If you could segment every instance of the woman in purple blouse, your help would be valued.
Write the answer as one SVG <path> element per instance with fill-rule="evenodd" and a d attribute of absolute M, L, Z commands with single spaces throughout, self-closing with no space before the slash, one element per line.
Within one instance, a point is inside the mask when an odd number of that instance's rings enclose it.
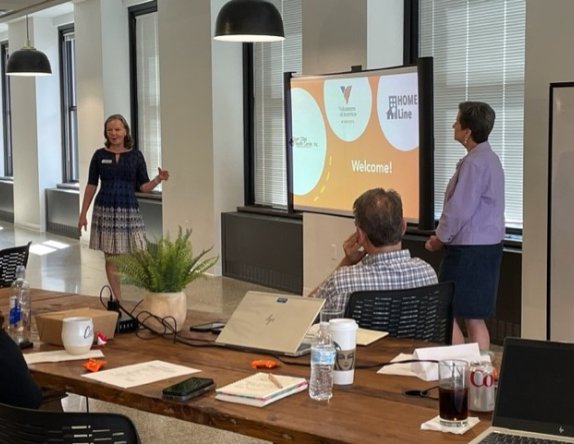
<path fill-rule="evenodd" d="M 445 250 L 439 273 L 439 281 L 455 281 L 453 344 L 464 343 L 464 338 L 457 321 L 464 320 L 470 341 L 478 343 L 481 350 L 489 350 L 490 338 L 485 319 L 494 314 L 505 230 L 504 213 L 504 174 L 500 160 L 489 144 L 488 137 L 494 125 L 495 112 L 488 104 L 481 102 L 464 102 L 459 104 L 459 111 L 453 127 L 455 140 L 465 147 L 467 154 L 459 161 L 446 189 L 443 211 L 435 234 L 428 239 L 424 247 L 430 251 Z"/>

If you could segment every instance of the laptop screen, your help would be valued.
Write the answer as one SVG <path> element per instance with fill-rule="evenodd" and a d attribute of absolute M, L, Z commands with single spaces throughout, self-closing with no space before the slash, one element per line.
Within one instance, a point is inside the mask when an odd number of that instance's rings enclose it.
<path fill-rule="evenodd" d="M 494 426 L 572 437 L 574 436 L 574 344 L 513 338 L 505 338 L 503 356 L 493 421 Z"/>

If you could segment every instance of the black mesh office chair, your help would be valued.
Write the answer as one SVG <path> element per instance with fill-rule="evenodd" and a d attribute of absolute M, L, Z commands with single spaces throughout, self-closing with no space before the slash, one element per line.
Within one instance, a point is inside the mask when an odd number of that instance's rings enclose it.
<path fill-rule="evenodd" d="M 359 326 L 363 328 L 389 332 L 391 337 L 418 339 L 450 345 L 452 341 L 452 331 L 453 321 L 452 306 L 454 287 L 454 282 L 445 282 L 434 285 L 410 289 L 379 291 L 366 291 L 356 292 L 351 295 L 346 310 L 346 317 L 355 319 Z"/>
<path fill-rule="evenodd" d="M 16 270 L 17 266 L 22 265 L 26 266 L 28 261 L 29 251 L 31 243 L 29 241 L 27 245 L 13 247 L 0 250 L 0 288 L 6 287 L 10 287 L 12 283 L 16 278 Z"/>
<path fill-rule="evenodd" d="M 55 412 L 28 409 L 0 404 L 0 444 L 15 444 L 58 443 L 64 444 L 73 443 L 80 443 L 139 444 L 140 442 L 138 434 L 132 422 L 128 417 L 119 414 L 99 413 Z"/>

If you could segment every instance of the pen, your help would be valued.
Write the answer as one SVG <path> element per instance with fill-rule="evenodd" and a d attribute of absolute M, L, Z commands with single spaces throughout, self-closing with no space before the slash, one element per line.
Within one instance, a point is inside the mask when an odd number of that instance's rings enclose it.
<path fill-rule="evenodd" d="M 277 388 L 282 389 L 283 387 L 283 386 L 279 381 L 273 374 L 269 373 L 268 376 L 268 378 Z"/>

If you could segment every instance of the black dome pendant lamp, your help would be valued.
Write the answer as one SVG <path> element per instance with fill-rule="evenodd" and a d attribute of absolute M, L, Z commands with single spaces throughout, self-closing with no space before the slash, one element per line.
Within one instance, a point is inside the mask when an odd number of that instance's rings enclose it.
<path fill-rule="evenodd" d="M 231 0 L 222 7 L 216 19 L 215 32 L 214 39 L 222 41 L 241 42 L 267 42 L 280 41 L 285 39 L 283 23 L 280 13 L 274 5 L 268 1 L 264 0 Z"/>
<path fill-rule="evenodd" d="M 7 63 L 6 72 L 7 75 L 18 76 L 45 76 L 53 74 L 48 57 L 42 52 L 37 50 L 31 45 L 29 37 L 28 18 L 26 14 L 26 43 L 23 48 L 12 53 L 9 58 Z"/>

